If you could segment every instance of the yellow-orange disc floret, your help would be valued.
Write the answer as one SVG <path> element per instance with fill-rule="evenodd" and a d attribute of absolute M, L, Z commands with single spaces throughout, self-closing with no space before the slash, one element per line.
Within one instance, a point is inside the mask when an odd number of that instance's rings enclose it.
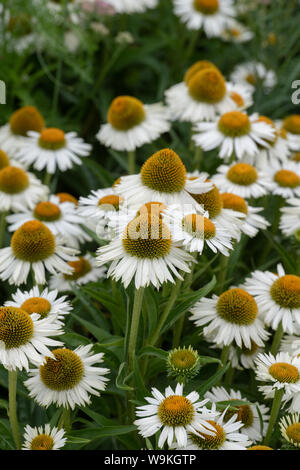
<path fill-rule="evenodd" d="M 32 220 L 25 223 L 14 232 L 11 241 L 11 247 L 15 257 L 24 261 L 35 262 L 44 260 L 54 254 L 56 245 L 55 238 L 50 229 L 41 222 L 37 220 Z"/>
<path fill-rule="evenodd" d="M 196 100 L 202 102 L 213 104 L 220 102 L 224 97 L 226 93 L 226 84 L 225 80 L 223 76 L 219 70 L 215 68 L 207 68 L 197 72 L 189 79 L 188 86 L 189 94 Z"/>
<path fill-rule="evenodd" d="M 194 0 L 194 7 L 197 11 L 206 15 L 212 15 L 218 12 L 219 8 L 219 0 Z"/>
<path fill-rule="evenodd" d="M 300 135 L 300 115 L 296 114 L 294 114 L 285 118 L 283 122 L 283 127 L 286 131 L 291 133 L 293 134 Z"/>
<path fill-rule="evenodd" d="M 65 348 L 62 348 L 51 351 L 55 358 L 46 357 L 46 362 L 40 368 L 40 377 L 45 386 L 54 391 L 60 391 L 72 389 L 81 381 L 84 373 L 84 367 L 81 358 L 74 352 Z"/>
<path fill-rule="evenodd" d="M 284 275 L 275 281 L 272 285 L 270 289 L 270 293 L 273 300 L 279 305 L 283 308 L 300 309 L 300 277 L 295 275 Z"/>
<path fill-rule="evenodd" d="M 223 206 L 225 209 L 229 209 L 246 214 L 248 214 L 248 207 L 246 202 L 244 198 L 241 197 L 231 193 L 224 193 L 222 194 Z"/>
<path fill-rule="evenodd" d="M 212 68 L 218 70 L 219 70 L 212 62 L 205 60 L 195 62 L 192 66 L 189 67 L 184 76 L 184 80 L 187 85 L 189 81 L 196 73 L 205 69 Z"/>
<path fill-rule="evenodd" d="M 165 257 L 170 251 L 172 243 L 170 232 L 168 228 L 162 221 L 160 217 L 156 215 L 143 214 L 129 222 L 124 232 L 122 241 L 125 251 L 132 256 L 140 258 L 145 258 L 152 259 Z"/>
<path fill-rule="evenodd" d="M 39 314 L 42 318 L 48 317 L 47 316 L 51 309 L 51 305 L 49 301 L 46 299 L 42 297 L 32 297 L 23 302 L 23 303 L 20 308 L 25 311 L 30 315 L 34 313 L 35 313 Z"/>
<path fill-rule="evenodd" d="M 0 170 L 4 168 L 5 167 L 9 166 L 9 158 L 6 153 L 2 150 L 0 148 Z"/>
<path fill-rule="evenodd" d="M 18 167 L 11 166 L 7 166 L 0 170 L 0 191 L 11 195 L 20 193 L 24 191 L 29 185 L 29 178 L 26 172 L 22 169 Z"/>
<path fill-rule="evenodd" d="M 241 136 L 249 134 L 251 128 L 251 124 L 248 115 L 240 111 L 231 111 L 223 114 L 220 118 L 218 122 L 218 127 L 220 131 L 225 135 L 232 138 Z"/>
<path fill-rule="evenodd" d="M 129 96 L 119 96 L 113 100 L 108 110 L 107 119 L 111 126 L 118 130 L 122 131 L 126 131 L 136 126 L 142 122 L 145 118 L 145 112 L 144 107 L 142 102 L 136 98 Z"/>
<path fill-rule="evenodd" d="M 258 314 L 258 308 L 255 300 L 249 293 L 244 290 L 240 288 L 233 288 L 226 291 L 222 294 L 220 296 L 217 303 L 217 312 L 219 316 L 227 322 L 243 326 L 247 326 L 252 324 L 255 320 Z"/>
<path fill-rule="evenodd" d="M 80 278 L 84 276 L 91 271 L 92 267 L 89 261 L 83 257 L 79 257 L 79 259 L 77 260 L 68 262 L 68 265 L 73 268 L 73 270 L 72 274 L 64 274 L 64 276 L 66 280 L 75 281 Z"/>
<path fill-rule="evenodd" d="M 33 321 L 28 313 L 20 308 L 14 307 L 0 307 L 0 341 L 4 343 L 5 348 L 8 349 L 17 348 L 27 343 L 31 339 L 33 335 L 34 329 Z"/>
<path fill-rule="evenodd" d="M 58 192 L 60 193 L 56 193 L 56 195 L 61 203 L 67 202 L 71 202 L 76 205 L 78 205 L 78 200 L 72 195 L 68 193 L 64 192 Z"/>
<path fill-rule="evenodd" d="M 142 183 L 148 187 L 159 192 L 170 193 L 174 193 L 182 191 L 184 189 L 186 181 L 186 169 L 180 157 L 171 149 L 163 149 L 153 154 L 150 158 L 149 157 L 143 165 L 140 172 Z"/>
<path fill-rule="evenodd" d="M 49 435 L 45 434 L 40 434 L 33 438 L 31 443 L 30 446 L 30 450 L 35 450 L 39 451 L 48 450 L 52 450 L 53 448 L 54 442 L 53 438 Z"/>
<path fill-rule="evenodd" d="M 272 364 L 269 368 L 269 372 L 275 380 L 276 380 L 282 383 L 294 383 L 298 382 L 299 378 L 299 373 L 298 368 L 291 364 L 282 362 Z"/>
<path fill-rule="evenodd" d="M 218 189 L 214 184 L 213 187 L 210 191 L 200 194 L 191 194 L 191 195 L 196 201 L 198 203 L 203 206 L 204 210 L 208 212 L 210 218 L 213 218 L 217 216 L 221 213 L 223 206 L 223 202 L 222 197 Z"/>
<path fill-rule="evenodd" d="M 59 220 L 61 217 L 61 211 L 58 205 L 55 204 L 49 201 L 43 201 L 38 203 L 35 207 L 34 212 L 34 216 L 38 219 L 45 222 L 49 222 Z"/>
<path fill-rule="evenodd" d="M 201 436 L 191 433 L 189 436 L 194 444 L 198 447 L 205 450 L 216 450 L 220 448 L 224 443 L 226 438 L 226 434 L 223 427 L 219 424 L 211 420 L 206 421 L 213 427 L 215 432 L 214 435 L 207 434 L 201 430 Z M 211 428 L 206 428 L 211 432 Z"/>
<path fill-rule="evenodd" d="M 189 424 L 192 420 L 194 416 L 194 408 L 192 404 L 186 397 L 178 395 L 171 395 L 163 400 L 160 404 L 158 410 L 158 416 L 161 422 L 166 426 L 176 427 L 177 426 L 184 426 Z"/>
<path fill-rule="evenodd" d="M 282 170 L 277 171 L 274 176 L 274 180 L 279 186 L 287 188 L 295 188 L 299 186 L 300 184 L 300 178 L 298 174 L 293 171 L 285 169 L 280 169 Z"/>
<path fill-rule="evenodd" d="M 39 146 L 45 149 L 50 150 L 57 150 L 62 148 L 66 146 L 65 134 L 63 131 L 57 128 L 47 128 L 43 130 L 42 131 L 39 138 Z"/>
<path fill-rule="evenodd" d="M 17 135 L 26 136 L 28 131 L 32 131 L 41 132 L 45 125 L 44 120 L 40 113 L 35 107 L 31 106 L 26 106 L 21 108 L 12 114 L 9 121 L 10 127 L 12 133 Z"/>
<path fill-rule="evenodd" d="M 258 178 L 258 173 L 255 167 L 247 163 L 239 162 L 229 168 L 226 175 L 228 180 L 235 184 L 239 185 L 246 186 L 250 185 L 256 182 Z"/>
<path fill-rule="evenodd" d="M 118 211 L 123 200 L 123 198 L 119 196 L 112 194 L 111 195 L 107 195 L 100 198 L 98 202 L 98 206 L 103 210 L 114 210 Z"/>
<path fill-rule="evenodd" d="M 183 218 L 182 223 L 183 229 L 195 237 L 202 239 L 210 239 L 216 235 L 216 228 L 214 223 L 209 219 L 199 214 L 188 214 Z"/>

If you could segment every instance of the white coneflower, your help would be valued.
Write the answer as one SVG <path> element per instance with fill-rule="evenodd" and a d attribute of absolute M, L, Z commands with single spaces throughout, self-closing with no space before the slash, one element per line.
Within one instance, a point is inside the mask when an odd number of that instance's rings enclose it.
<path fill-rule="evenodd" d="M 247 155 L 246 159 L 250 163 L 259 165 L 262 162 L 271 162 L 274 160 L 278 160 L 284 163 L 287 161 L 291 154 L 291 142 L 287 132 L 281 125 L 278 121 L 273 121 L 267 116 L 260 115 L 258 119 L 259 122 L 264 122 L 272 126 L 275 132 L 274 136 L 274 140 L 268 141 L 269 145 L 267 148 L 261 148 L 259 153 L 255 155 Z"/>
<path fill-rule="evenodd" d="M 273 128 L 265 122 L 259 121 L 257 113 L 249 116 L 245 111 L 234 110 L 223 113 L 215 122 L 200 122 L 195 124 L 193 139 L 196 145 L 207 151 L 217 148 L 219 149 L 218 156 L 225 160 L 229 160 L 233 156 L 240 160 L 244 158 L 248 154 L 252 155 L 258 153 L 260 148 L 259 146 L 268 147 L 270 141 L 274 140 L 275 132 Z"/>
<path fill-rule="evenodd" d="M 53 349 L 51 357 L 45 357 L 45 362 L 38 368 L 29 371 L 30 378 L 24 382 L 29 391 L 29 396 L 33 398 L 37 403 L 46 408 L 53 403 L 61 407 L 74 409 L 76 405 L 82 406 L 90 404 L 90 395 L 94 395 L 99 396 L 101 391 L 105 390 L 108 379 L 105 375 L 109 373 L 109 369 L 100 367 L 94 365 L 103 362 L 104 353 L 92 354 L 92 345 L 78 346 L 74 351 L 66 348 Z"/>
<path fill-rule="evenodd" d="M 223 205 L 224 209 L 230 209 L 230 210 L 245 214 L 241 224 L 239 227 L 241 231 L 251 238 L 256 236 L 259 230 L 265 230 L 270 224 L 264 217 L 258 214 L 264 209 L 261 207 L 254 207 L 249 205 L 245 199 L 235 194 L 229 193 L 223 193 L 222 195 Z"/>
<path fill-rule="evenodd" d="M 254 36 L 254 33 L 242 24 L 234 19 L 232 19 L 228 21 L 226 26 L 223 30 L 221 34 L 221 38 L 225 41 L 236 43 L 242 43 L 250 41 Z"/>
<path fill-rule="evenodd" d="M 94 190 L 86 197 L 81 196 L 78 205 L 78 213 L 93 229 L 101 239 L 111 240 L 113 236 L 112 231 L 108 228 L 108 224 L 112 217 L 119 213 L 125 205 L 125 199 L 116 194 L 114 187 Z"/>
<path fill-rule="evenodd" d="M 177 204 L 191 204 L 198 207 L 198 205 L 192 197 L 194 193 L 198 194 L 207 192 L 211 189 L 212 184 L 206 181 L 207 177 L 207 173 L 202 173 L 197 177 L 191 179 L 187 177 L 186 169 L 180 157 L 172 149 L 163 149 L 150 156 L 143 165 L 139 174 L 121 177 L 120 183 L 115 188 L 116 193 L 125 198 L 129 208 L 138 210 L 140 206 L 151 201 L 153 202 L 157 201 L 168 205 Z"/>
<path fill-rule="evenodd" d="M 107 3 L 112 6 L 117 13 L 125 13 L 129 14 L 136 13 L 142 13 L 149 9 L 155 8 L 157 6 L 158 0 L 139 0 L 138 2 L 135 0 L 106 0 Z"/>
<path fill-rule="evenodd" d="M 210 391 L 206 393 L 204 397 L 209 399 L 213 403 L 236 400 L 248 402 L 247 403 L 238 405 L 233 405 L 236 410 L 228 409 L 225 413 L 223 419 L 226 423 L 233 415 L 237 415 L 237 421 L 240 421 L 243 425 L 242 432 L 248 436 L 249 440 L 254 441 L 261 441 L 265 434 L 269 418 L 268 414 L 269 410 L 265 405 L 255 402 L 249 404 L 249 400 L 243 396 L 239 390 L 229 389 L 228 391 L 223 387 L 219 386 L 217 387 L 213 387 Z M 261 430 L 261 421 L 263 425 Z"/>
<path fill-rule="evenodd" d="M 272 187 L 272 182 L 266 170 L 262 171 L 253 166 L 248 163 L 239 162 L 228 165 L 222 165 L 216 169 L 216 174 L 212 177 L 212 181 L 224 192 L 232 193 L 243 198 L 258 198 L 269 193 Z"/>
<path fill-rule="evenodd" d="M 69 314 L 72 309 L 70 302 L 66 300 L 66 296 L 61 297 L 57 297 L 58 291 L 56 290 L 49 290 L 46 287 L 41 293 L 38 286 L 35 286 L 28 291 L 21 291 L 19 288 L 12 296 L 13 300 L 5 302 L 5 306 L 20 308 L 29 314 L 37 313 L 43 318 L 52 316 L 58 319 L 63 319 L 65 315 Z"/>
<path fill-rule="evenodd" d="M 194 261 L 193 257 L 184 251 L 180 244 L 173 241 L 169 228 L 158 214 L 155 218 L 150 214 L 144 212 L 130 221 L 127 225 L 121 236 L 114 239 L 108 245 L 98 248 L 98 252 L 97 261 L 99 265 L 111 262 L 107 275 L 112 277 L 117 280 L 121 279 L 122 282 L 126 288 L 134 278 L 135 288 L 137 289 L 151 284 L 158 288 L 165 282 L 174 282 L 173 274 L 176 278 L 183 279 L 178 270 L 186 272 L 190 272 L 190 263 Z"/>
<path fill-rule="evenodd" d="M 26 142 L 28 131 L 32 131 L 41 132 L 45 125 L 44 119 L 36 108 L 32 106 L 24 106 L 13 113 L 10 118 L 8 123 L 0 128 L 0 147 L 10 155 L 8 156 L 15 156 L 16 151 Z"/>
<path fill-rule="evenodd" d="M 174 85 L 165 92 L 166 102 L 168 106 L 172 120 L 186 121 L 193 123 L 200 121 L 214 121 L 218 115 L 240 108 L 235 97 L 230 90 L 226 81 L 219 69 L 206 61 L 200 61 L 202 65 L 194 67 L 189 69 L 190 73 L 185 74 L 184 81 Z"/>
<path fill-rule="evenodd" d="M 252 106 L 253 102 L 253 94 L 251 90 L 247 87 L 241 84 L 234 84 L 230 82 L 227 82 L 227 88 L 230 98 L 235 102 L 237 109 L 241 111 L 246 109 Z"/>
<path fill-rule="evenodd" d="M 230 346 L 228 355 L 228 359 L 230 362 L 233 369 L 241 370 L 248 369 L 255 369 L 255 361 L 257 358 L 259 353 L 264 353 L 264 347 L 258 347 L 254 341 L 251 341 L 251 348 L 241 347 L 243 348 L 238 348 L 237 346 L 233 345 Z"/>
<path fill-rule="evenodd" d="M 281 214 L 279 225 L 280 230 L 282 231 L 284 235 L 289 236 L 294 235 L 300 228 L 300 198 L 292 198 L 285 201 L 290 205 L 280 208 Z"/>
<path fill-rule="evenodd" d="M 221 194 L 219 190 L 214 183 L 211 190 L 201 194 L 190 194 L 193 198 L 204 211 L 208 212 L 210 220 L 218 225 L 223 229 L 226 229 L 232 238 L 239 240 L 241 233 L 241 228 L 246 215 L 241 211 L 239 212 L 230 208 L 225 207 L 223 203 L 223 199 Z"/>
<path fill-rule="evenodd" d="M 119 151 L 126 151 L 131 152 L 147 143 L 153 142 L 162 134 L 169 131 L 170 127 L 168 111 L 164 105 L 160 103 L 145 105 L 135 97 L 127 96 L 119 96 L 112 101 L 107 114 L 107 123 L 102 125 L 96 136 L 99 141 L 104 145 Z"/>
<path fill-rule="evenodd" d="M 265 323 L 273 328 L 276 331 L 281 323 L 284 332 L 291 334 L 295 333 L 300 324 L 300 277 L 292 274 L 286 274 L 281 264 L 277 266 L 277 274 L 267 271 L 254 271 L 251 276 L 245 280 L 245 287 L 254 297 L 258 305 Z"/>
<path fill-rule="evenodd" d="M 0 278 L 3 280 L 9 280 L 10 284 L 19 285 L 26 282 L 30 271 L 32 268 L 36 284 L 46 284 L 45 270 L 55 275 L 62 273 L 72 274 L 72 269 L 67 262 L 73 260 L 76 250 L 63 245 L 63 241 L 58 238 L 41 222 L 37 220 L 33 220 L 25 223 L 14 233 L 11 239 L 10 246 L 0 250 Z"/>
<path fill-rule="evenodd" d="M 33 427 L 26 425 L 24 429 L 24 442 L 21 450 L 47 450 L 45 451 L 54 450 L 58 450 L 65 446 L 67 439 L 65 436 L 65 430 L 54 427 L 51 428 L 50 424 L 45 424 L 47 425 L 37 427 Z"/>
<path fill-rule="evenodd" d="M 298 448 L 300 447 L 300 413 L 295 413 L 293 414 L 284 416 L 280 419 L 279 423 L 279 427 L 281 434 L 282 438 L 289 443 Z"/>
<path fill-rule="evenodd" d="M 270 192 L 275 195 L 281 196 L 285 199 L 296 197 L 300 197 L 300 169 L 296 162 L 291 161 L 283 162 L 273 159 L 272 161 L 266 162 L 262 161 L 259 167 L 264 174 L 268 174 L 271 181 Z"/>
<path fill-rule="evenodd" d="M 65 238 L 68 245 L 79 249 L 79 244 L 91 240 L 90 236 L 82 229 L 83 219 L 72 202 L 60 202 L 59 196 L 51 195 L 48 201 L 39 201 L 31 210 L 24 209 L 18 213 L 9 215 L 6 219 L 9 225 L 8 230 L 13 231 L 17 230 L 25 222 L 36 219 L 44 223 L 51 231 L 55 235 L 59 235 Z"/>
<path fill-rule="evenodd" d="M 211 299 L 207 298 L 203 298 L 194 305 L 191 310 L 192 315 L 190 318 L 198 327 L 206 325 L 202 333 L 209 336 L 214 335 L 214 342 L 219 345 L 226 346 L 230 345 L 234 340 L 239 347 L 245 346 L 250 349 L 252 340 L 259 346 L 263 346 L 268 336 L 262 321 L 258 315 L 259 312 L 257 304 L 253 296 L 248 293 L 245 289 L 233 287 L 224 292 L 219 296 L 213 295 Z"/>
<path fill-rule="evenodd" d="M 167 440 L 169 448 L 174 442 L 181 448 L 185 447 L 187 444 L 188 433 L 200 431 L 206 431 L 206 419 L 214 419 L 217 413 L 209 410 L 204 406 L 209 400 L 199 401 L 199 394 L 194 391 L 185 396 L 183 394 L 183 385 L 178 383 L 174 391 L 170 386 L 165 389 L 164 395 L 157 388 L 152 388 L 152 397 L 144 397 L 148 404 L 142 406 L 138 406 L 136 411 L 137 419 L 133 422 L 138 428 L 140 434 L 145 438 L 149 437 L 160 431 L 158 443 L 158 447 L 162 448 Z M 214 427 L 207 424 L 207 434 L 213 436 L 214 434 Z"/>
<path fill-rule="evenodd" d="M 276 73 L 272 70 L 268 70 L 263 63 L 259 62 L 250 61 L 236 66 L 230 76 L 231 81 L 235 83 L 240 83 L 248 86 L 252 91 L 260 84 L 267 93 L 276 85 L 277 81 Z"/>
<path fill-rule="evenodd" d="M 216 222 L 209 219 L 209 214 L 205 213 L 203 215 L 189 209 L 184 209 L 180 206 L 175 206 L 167 209 L 163 212 L 164 218 L 169 223 L 172 235 L 175 241 L 180 241 L 187 251 L 192 252 L 199 252 L 201 255 L 206 245 L 215 253 L 219 252 L 226 256 L 229 256 L 229 250 L 233 249 L 231 241 L 235 234 L 230 232 L 227 228 L 223 227 Z"/>
<path fill-rule="evenodd" d="M 48 346 L 61 346 L 62 342 L 52 339 L 51 337 L 63 334 L 61 327 L 61 323 L 56 321 L 53 317 L 41 318 L 39 314 L 28 315 L 26 311 L 20 308 L 7 306 L 0 308 L 0 363 L 9 370 L 24 369 L 29 370 L 29 363 L 37 364 L 41 364 L 43 360 L 43 355 L 46 354 L 52 357 L 53 356 Z"/>
<path fill-rule="evenodd" d="M 39 200 L 47 198 L 49 188 L 41 183 L 34 174 L 26 171 L 22 168 L 18 166 L 12 166 L 8 165 L 1 169 L 0 170 L 0 211 L 7 211 L 11 210 L 17 212 L 28 208 L 32 209 Z"/>
<path fill-rule="evenodd" d="M 248 436 L 240 431 L 244 424 L 240 420 L 239 422 L 236 414 L 232 416 L 229 420 L 225 420 L 227 410 L 224 410 L 224 412 L 216 418 L 208 419 L 204 425 L 204 430 L 189 433 L 187 443 L 184 450 L 217 450 L 221 451 L 232 450 L 245 450 L 252 442 L 248 440 Z M 216 410 L 214 402 L 212 405 L 212 411 Z M 214 434 L 210 433 L 212 428 L 214 430 Z"/>
<path fill-rule="evenodd" d="M 74 164 L 81 165 L 82 163 L 81 157 L 87 157 L 91 150 L 91 145 L 84 142 L 82 138 L 78 137 L 75 132 L 70 132 L 66 133 L 60 129 L 56 128 L 45 128 L 40 132 L 28 131 L 28 137 L 19 149 L 15 156 L 24 164 L 31 165 L 38 171 L 45 169 L 48 174 L 54 174 L 57 169 L 63 172 L 72 168 Z"/>
<path fill-rule="evenodd" d="M 300 354 L 300 327 L 298 327 L 297 330 L 297 335 L 293 335 L 285 334 L 281 340 L 280 347 L 280 351 L 284 352 L 288 352 L 292 357 L 297 356 Z"/>
<path fill-rule="evenodd" d="M 281 390 L 283 393 L 282 401 L 288 401 L 296 396 L 300 396 L 300 358 L 292 358 L 287 352 L 280 352 L 274 356 L 270 353 L 259 354 L 256 360 L 256 380 L 266 383 L 258 387 L 265 397 L 266 398 L 274 398 L 275 391 Z"/>
<path fill-rule="evenodd" d="M 202 27 L 207 37 L 220 37 L 224 29 L 233 17 L 236 16 L 236 11 L 232 0 L 173 0 L 174 6 L 174 13 L 180 18 L 182 22 L 186 24 L 187 28 L 191 30 L 200 30 Z"/>
<path fill-rule="evenodd" d="M 51 276 L 49 282 L 51 289 L 56 289 L 60 292 L 72 291 L 72 285 L 76 286 L 76 285 L 80 286 L 86 284 L 90 282 L 96 282 L 106 277 L 106 268 L 102 266 L 99 267 L 96 262 L 96 258 L 88 253 L 87 252 L 84 256 L 76 257 L 73 261 L 69 261 L 68 264 L 71 270 L 71 273 L 61 273 Z"/>

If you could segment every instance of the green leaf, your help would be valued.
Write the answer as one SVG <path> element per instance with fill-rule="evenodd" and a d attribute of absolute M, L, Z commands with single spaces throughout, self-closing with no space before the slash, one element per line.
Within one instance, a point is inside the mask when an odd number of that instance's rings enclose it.
<path fill-rule="evenodd" d="M 156 348 L 152 346 L 147 346 L 143 348 L 142 348 L 139 353 L 139 357 L 145 356 L 154 356 L 164 361 L 166 361 L 168 356 L 168 352 L 158 348 Z"/>
<path fill-rule="evenodd" d="M 197 291 L 190 294 L 186 294 L 180 297 L 179 298 L 179 302 L 171 311 L 169 315 L 166 323 L 162 331 L 163 334 L 166 331 L 183 315 L 198 301 L 203 297 L 209 294 L 209 293 L 214 287 L 216 283 L 216 278 L 214 275 L 211 281 Z"/>
<path fill-rule="evenodd" d="M 80 323 L 87 328 L 87 329 L 99 342 L 100 343 L 104 343 L 104 344 L 112 342 L 118 339 L 118 340 L 122 338 L 120 337 L 111 335 L 111 334 L 103 329 L 96 326 L 90 322 L 84 319 L 73 313 L 72 312 L 72 317 L 73 317 Z"/>
<path fill-rule="evenodd" d="M 217 363 L 222 364 L 222 362 L 218 359 L 213 357 L 205 356 L 199 356 L 199 361 L 201 366 L 205 365 L 206 364 L 213 363 Z"/>
<path fill-rule="evenodd" d="M 129 379 L 132 374 L 128 376 L 126 375 L 127 371 L 126 372 L 127 364 L 124 362 L 120 365 L 116 380 L 116 384 L 117 388 L 118 388 L 125 391 L 132 391 L 135 389 L 134 388 L 127 385 L 126 383 Z"/>

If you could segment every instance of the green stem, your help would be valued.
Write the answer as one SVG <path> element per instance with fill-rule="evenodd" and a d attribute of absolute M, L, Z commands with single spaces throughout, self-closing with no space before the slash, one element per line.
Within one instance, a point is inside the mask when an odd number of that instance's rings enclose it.
<path fill-rule="evenodd" d="M 51 176 L 52 176 L 51 174 L 46 172 L 46 175 L 45 173 L 43 184 L 47 186 L 49 186 L 51 181 Z"/>
<path fill-rule="evenodd" d="M 220 359 L 221 363 L 219 365 L 217 370 L 219 371 L 220 370 L 226 365 L 228 358 L 230 347 L 230 345 L 225 345 L 222 350 Z"/>
<path fill-rule="evenodd" d="M 275 427 L 283 395 L 284 395 L 284 390 L 283 388 L 275 391 L 271 412 L 269 423 L 264 442 L 264 445 L 269 445 L 270 439 Z"/>
<path fill-rule="evenodd" d="M 141 288 L 137 290 L 136 289 L 135 293 L 133 309 L 131 321 L 131 325 L 129 338 L 128 349 L 128 362 L 129 372 L 133 371 L 134 365 L 134 361 L 136 348 L 137 336 L 139 327 L 139 323 L 141 312 L 144 292 L 144 288 Z"/>
<path fill-rule="evenodd" d="M 176 348 L 180 345 L 180 341 L 183 329 L 185 319 L 185 315 L 182 315 L 182 316 L 175 324 L 173 332 L 173 343 L 172 348 Z"/>
<path fill-rule="evenodd" d="M 3 244 L 5 230 L 6 224 L 6 217 L 7 213 L 6 211 L 2 211 L 0 217 L 0 248 L 2 248 Z"/>
<path fill-rule="evenodd" d="M 199 170 L 202 162 L 203 152 L 201 147 L 197 146 L 195 148 L 194 160 L 193 169 L 195 170 Z"/>
<path fill-rule="evenodd" d="M 178 279 L 177 280 L 171 291 L 169 299 L 161 316 L 156 329 L 152 336 L 150 340 L 150 345 L 156 346 L 155 345 L 158 341 L 160 334 L 161 336 L 162 329 L 168 317 L 171 310 L 175 303 L 182 284 L 182 280 Z"/>
<path fill-rule="evenodd" d="M 280 344 L 284 331 L 283 332 L 282 322 L 280 322 L 274 335 L 272 344 L 270 350 L 271 354 L 276 355 L 278 351 Z"/>
<path fill-rule="evenodd" d="M 71 416 L 70 409 L 68 408 L 63 407 L 62 409 L 62 413 L 59 421 L 58 426 L 59 429 L 63 428 L 66 432 L 70 432 L 71 430 Z"/>
<path fill-rule="evenodd" d="M 229 367 L 225 375 L 225 385 L 229 387 L 232 385 L 235 369 L 233 367 Z"/>
<path fill-rule="evenodd" d="M 17 450 L 21 450 L 21 442 L 18 422 L 17 415 L 17 404 L 16 400 L 17 388 L 17 370 L 12 371 L 8 371 L 9 395 L 9 406 L 8 413 L 13 436 L 14 440 Z"/>
<path fill-rule="evenodd" d="M 220 266 L 220 270 L 218 275 L 218 279 L 217 283 L 218 287 L 218 293 L 220 294 L 222 293 L 224 289 L 224 285 L 226 280 L 227 274 L 227 269 L 229 257 L 224 255 L 221 255 Z"/>
<path fill-rule="evenodd" d="M 130 175 L 133 174 L 135 174 L 136 160 L 136 151 L 129 151 L 128 154 L 128 171 Z"/>

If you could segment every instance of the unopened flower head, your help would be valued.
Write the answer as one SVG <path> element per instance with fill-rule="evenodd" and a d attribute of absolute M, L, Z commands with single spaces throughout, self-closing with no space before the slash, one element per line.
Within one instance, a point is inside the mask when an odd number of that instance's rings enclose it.
<path fill-rule="evenodd" d="M 171 350 L 168 355 L 167 362 L 168 376 L 177 378 L 177 382 L 183 382 L 192 378 L 198 373 L 200 366 L 199 357 L 198 352 L 190 346 L 187 348 L 176 348 Z"/>

